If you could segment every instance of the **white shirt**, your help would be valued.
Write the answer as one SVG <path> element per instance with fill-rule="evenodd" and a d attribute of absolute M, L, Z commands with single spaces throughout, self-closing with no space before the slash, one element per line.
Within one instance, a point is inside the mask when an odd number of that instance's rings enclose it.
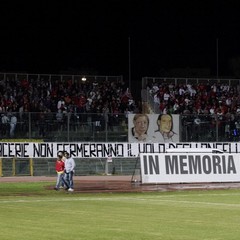
<path fill-rule="evenodd" d="M 67 158 L 65 160 L 65 171 L 68 173 L 74 171 L 76 165 L 74 159 L 71 157 Z"/>
<path fill-rule="evenodd" d="M 2 123 L 5 124 L 9 122 L 9 119 L 5 114 L 2 118 Z"/>
<path fill-rule="evenodd" d="M 12 116 L 10 122 L 10 124 L 17 124 L 17 120 L 16 116 Z"/>

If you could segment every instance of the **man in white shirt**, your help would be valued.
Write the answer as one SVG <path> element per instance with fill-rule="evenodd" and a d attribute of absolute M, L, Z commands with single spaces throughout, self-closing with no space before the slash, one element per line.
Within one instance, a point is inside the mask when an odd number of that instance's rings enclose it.
<path fill-rule="evenodd" d="M 1 116 L 1 124 L 2 122 L 1 127 L 1 131 L 3 136 L 5 136 L 8 131 L 9 127 L 9 119 L 8 117 L 4 112 Z"/>
<path fill-rule="evenodd" d="M 65 161 L 65 171 L 64 169 L 65 175 L 65 182 L 66 180 L 68 187 L 69 185 L 68 191 L 73 192 L 74 190 L 73 186 L 74 186 L 73 180 L 74 170 L 75 172 L 75 167 L 76 165 L 74 160 L 67 151 L 64 151 Z"/>
<path fill-rule="evenodd" d="M 13 114 L 12 113 L 10 120 L 10 137 L 14 137 L 15 133 L 15 131 L 17 123 L 17 119 L 15 115 Z"/>

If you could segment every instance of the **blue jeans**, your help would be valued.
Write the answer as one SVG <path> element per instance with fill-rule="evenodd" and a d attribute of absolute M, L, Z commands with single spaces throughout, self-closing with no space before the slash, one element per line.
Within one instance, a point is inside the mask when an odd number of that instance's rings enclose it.
<path fill-rule="evenodd" d="M 66 182 L 64 178 L 64 173 L 57 173 L 57 174 L 56 188 L 60 189 L 59 188 L 59 187 L 65 185 L 67 188 L 69 186 Z"/>
<path fill-rule="evenodd" d="M 66 173 L 65 174 L 65 180 L 69 188 L 73 188 L 73 171 Z"/>

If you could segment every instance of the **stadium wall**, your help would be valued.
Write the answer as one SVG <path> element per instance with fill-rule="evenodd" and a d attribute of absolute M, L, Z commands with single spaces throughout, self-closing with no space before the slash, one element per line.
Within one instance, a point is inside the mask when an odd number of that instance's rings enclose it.
<path fill-rule="evenodd" d="M 136 164 L 140 164 L 137 158 L 116 158 L 112 159 L 112 162 L 108 162 L 107 158 L 75 158 L 76 168 L 75 175 L 79 176 L 96 175 L 107 175 L 111 174 L 120 175 L 132 175 L 134 171 Z M 30 158 L 3 158 L 1 160 L 2 164 L 2 168 L 1 173 L 2 171 L 2 177 L 17 176 L 31 176 L 29 175 L 38 176 L 55 176 L 56 172 L 55 171 L 55 164 L 56 158 L 37 158 L 33 159 L 31 164 Z"/>
<path fill-rule="evenodd" d="M 232 143 L 43 143 L 35 142 L 23 143 L 9 142 L 0 144 L 1 175 L 4 176 L 25 175 L 44 176 L 55 175 L 55 163 L 58 150 L 66 150 L 71 153 L 76 162 L 76 175 L 89 175 L 108 174 L 131 175 L 137 167 L 139 163 L 138 158 L 140 153 L 163 153 L 170 148 L 216 148 L 227 153 L 240 153 L 240 142 Z M 106 163 L 109 158 L 113 161 L 108 163 L 108 171 L 106 171 Z"/>

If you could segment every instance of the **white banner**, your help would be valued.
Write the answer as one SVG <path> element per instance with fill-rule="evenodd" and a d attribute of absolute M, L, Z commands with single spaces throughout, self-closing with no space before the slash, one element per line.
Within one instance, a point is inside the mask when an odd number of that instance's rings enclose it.
<path fill-rule="evenodd" d="M 73 142 L 67 143 L 56 143 L 58 142 L 50 143 L 39 143 L 28 142 L 30 143 L 22 142 L 0 142 L 0 158 L 17 157 L 22 157 L 26 158 L 30 157 L 37 158 L 53 158 L 57 156 L 57 152 L 61 150 L 65 150 L 71 153 L 72 157 L 82 158 L 107 158 L 108 156 L 112 156 L 112 158 L 134 158 L 138 156 L 142 153 L 164 153 L 166 149 L 185 148 L 216 148 L 224 151 L 230 153 L 240 153 L 240 143 L 173 143 L 77 143 Z"/>
<path fill-rule="evenodd" d="M 154 142 L 158 143 L 171 142 L 179 142 L 180 138 L 179 139 L 180 124 L 179 115 L 175 114 L 171 115 L 171 114 L 129 114 L 128 117 L 128 142 L 148 142 L 152 143 Z"/>
<path fill-rule="evenodd" d="M 207 153 L 180 153 L 140 154 L 141 171 L 142 183 L 175 183 L 218 182 L 240 182 L 240 158 L 239 154 L 233 154 L 225 153 L 221 154 Z"/>

